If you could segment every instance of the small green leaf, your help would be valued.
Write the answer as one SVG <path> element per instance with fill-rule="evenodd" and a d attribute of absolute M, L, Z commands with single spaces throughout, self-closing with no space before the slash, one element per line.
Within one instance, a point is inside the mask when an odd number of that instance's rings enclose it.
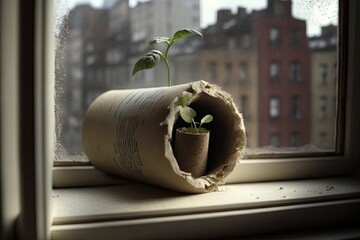
<path fill-rule="evenodd" d="M 168 46 L 171 42 L 171 39 L 167 37 L 155 37 L 149 41 L 148 44 L 151 45 L 162 43 L 166 43 Z"/>
<path fill-rule="evenodd" d="M 135 64 L 132 72 L 132 76 L 133 76 L 139 71 L 146 69 L 150 69 L 154 67 L 160 60 L 160 58 L 162 54 L 160 51 L 156 50 L 152 50 L 147 54 L 139 59 Z"/>
<path fill-rule="evenodd" d="M 184 90 L 183 94 L 184 95 L 179 97 L 178 105 L 184 107 L 187 105 L 188 105 L 189 102 L 193 95 L 192 93 L 185 91 Z"/>
<path fill-rule="evenodd" d="M 200 36 L 203 37 L 203 35 L 199 32 L 197 30 L 191 29 L 184 29 L 177 31 L 174 35 L 172 39 L 173 43 L 174 42 L 179 39 L 189 35 L 191 34 L 195 34 Z"/>
<path fill-rule="evenodd" d="M 200 125 L 201 124 L 208 123 L 212 121 L 213 120 L 213 116 L 209 114 L 205 116 L 201 119 Z"/>
<path fill-rule="evenodd" d="M 192 123 L 192 121 L 196 116 L 196 112 L 191 107 L 185 106 L 180 109 L 180 115 L 184 121 L 188 123 Z"/>

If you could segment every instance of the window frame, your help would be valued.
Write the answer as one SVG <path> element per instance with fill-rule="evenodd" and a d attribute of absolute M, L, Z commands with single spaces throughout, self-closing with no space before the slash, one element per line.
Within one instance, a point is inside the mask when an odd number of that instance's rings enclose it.
<path fill-rule="evenodd" d="M 13 107 L 21 114 L 13 121 L 20 121 L 16 128 L 20 131 L 19 162 L 20 166 L 21 206 L 21 212 L 19 219 L 20 236 L 26 233 L 28 238 L 39 239 L 46 239 L 50 236 L 51 214 L 51 177 L 59 173 L 63 179 L 67 173 L 75 168 L 69 168 L 60 173 L 55 166 L 51 172 L 52 166 L 49 161 L 53 156 L 54 145 L 53 140 L 54 118 L 52 108 L 48 103 L 52 103 L 53 87 L 47 80 L 53 79 L 52 72 L 53 67 L 52 42 L 53 37 L 51 31 L 53 12 L 53 1 L 39 0 L 12 0 L 7 2 L 19 3 L 20 7 L 19 22 L 18 28 L 21 36 L 16 36 L 12 46 L 17 46 L 19 40 L 19 62 L 20 76 L 14 78 L 19 80 L 20 89 L 12 89 L 16 93 L 27 93 L 19 98 L 19 105 Z M 348 54 L 340 53 L 338 63 L 342 65 L 340 76 L 347 78 L 339 86 L 340 90 L 345 90 L 346 94 L 339 95 L 340 99 L 338 119 L 345 127 L 338 137 L 337 149 L 344 150 L 334 155 L 326 153 L 326 156 L 278 159 L 279 155 L 275 154 L 268 155 L 270 159 L 246 159 L 238 163 L 228 180 L 229 183 L 267 181 L 306 178 L 324 177 L 345 175 L 354 177 L 359 171 L 359 165 L 360 151 L 356 143 L 360 134 L 360 115 L 357 104 L 360 100 L 360 94 L 356 93 L 360 86 L 360 82 L 353 79 L 360 79 L 360 71 L 355 64 L 360 61 L 360 44 L 356 44 L 360 39 L 360 30 L 357 31 L 346 31 L 350 36 L 340 36 L 340 42 Z M 354 0 L 344 1 L 345 6 L 349 5 L 349 21 L 341 14 L 343 19 L 341 28 L 347 26 L 351 29 L 360 28 L 360 16 L 356 14 L 360 7 L 360 3 Z M 3 158 L 1 165 L 13 160 L 12 158 Z M 1 108 L 1 118 L 9 111 Z M 4 141 L 1 141 L 1 149 L 4 149 Z M 89 166 L 90 172 L 97 172 Z M 55 187 L 58 181 L 53 179 Z M 13 14 L 17 15 L 17 11 L 12 11 Z M 5 2 L 0 2 L 2 8 Z M 26 38 L 20 38 L 26 33 Z M 1 181 L 1 185 L 7 184 Z M 262 172 L 267 174 L 262 176 Z"/>
<path fill-rule="evenodd" d="M 306 152 L 300 153 L 288 151 L 269 153 L 257 153 L 250 155 L 245 155 L 235 168 L 233 173 L 230 178 L 232 182 L 264 181 L 298 179 L 314 177 L 318 174 L 322 177 L 327 177 L 349 175 L 355 166 L 353 161 L 348 156 L 349 154 L 344 147 L 344 142 L 349 142 L 345 137 L 346 133 L 338 131 L 339 135 L 335 144 L 335 151 L 331 151 L 327 150 L 315 152 Z M 342 9 L 343 11 L 339 13 L 339 21 L 342 25 L 340 26 L 344 33 L 339 35 L 339 43 L 343 52 L 338 53 L 339 62 L 338 66 L 342 66 L 338 74 L 339 79 L 344 79 L 338 86 L 339 105 L 338 110 L 338 125 L 345 124 L 344 131 L 348 132 L 348 127 L 354 112 L 347 109 L 349 104 L 345 104 L 351 99 L 345 99 L 349 94 L 344 95 L 340 92 L 344 91 L 348 92 L 354 89 L 349 89 L 347 84 L 349 76 L 348 71 L 355 71 L 355 69 L 344 68 L 347 66 L 347 60 L 344 56 L 353 52 L 348 51 L 348 45 L 352 45 L 351 37 L 346 35 L 348 27 L 347 19 L 344 15 L 348 6 L 348 2 L 344 2 Z M 84 183 L 86 186 L 108 184 L 117 184 L 119 180 L 102 176 L 93 166 L 74 166 L 62 167 L 53 167 L 53 179 L 55 187 L 68 186 L 80 186 Z M 249 172 L 258 172 L 255 168 L 263 169 L 270 169 L 266 167 L 262 168 L 262 165 L 271 167 L 278 175 L 278 177 L 268 175 L 266 172 L 259 172 L 255 178 L 247 175 L 249 179 L 240 176 L 236 176 L 236 172 L 240 169 L 244 168 L 249 169 Z M 81 169 L 85 171 L 83 173 L 89 181 L 85 183 L 78 178 Z M 287 167 L 291 173 L 297 172 L 293 177 L 288 174 L 282 174 L 281 170 Z M 336 166 L 335 170 L 331 167 L 327 168 L 321 168 L 325 163 Z M 280 118 L 281 116 L 281 100 L 279 97 L 280 105 Z M 213 60 L 207 64 L 217 64 Z M 350 161 L 343 164 L 340 163 L 344 161 Z M 98 178 L 93 179 L 92 176 L 98 176 Z M 304 168 L 308 173 L 300 169 Z M 339 126 L 335 127 L 340 130 Z M 345 109 L 347 114 L 345 117 Z M 351 97 L 354 97 L 351 93 Z"/>

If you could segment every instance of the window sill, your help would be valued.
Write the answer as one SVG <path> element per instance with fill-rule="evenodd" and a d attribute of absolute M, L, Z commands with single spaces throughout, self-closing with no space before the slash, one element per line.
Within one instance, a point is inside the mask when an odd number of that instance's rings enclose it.
<path fill-rule="evenodd" d="M 305 180 L 258 183 L 228 184 L 222 187 L 219 192 L 203 194 L 187 195 L 147 185 L 130 182 L 124 182 L 120 185 L 94 187 L 53 189 L 53 196 L 54 213 L 52 231 L 52 239 L 94 239 L 98 237 L 102 239 L 111 238 L 118 234 L 125 238 L 165 238 L 171 236 L 178 238 L 200 238 L 232 237 L 242 235 L 281 232 L 285 230 L 295 231 L 349 223 L 359 215 L 360 209 L 360 181 L 350 178 L 326 178 Z"/>

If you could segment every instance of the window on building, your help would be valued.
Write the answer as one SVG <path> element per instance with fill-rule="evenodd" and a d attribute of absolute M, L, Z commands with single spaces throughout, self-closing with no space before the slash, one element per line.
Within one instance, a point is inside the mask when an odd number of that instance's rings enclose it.
<path fill-rule="evenodd" d="M 290 43 L 292 48 L 299 48 L 301 45 L 301 32 L 299 28 L 294 28 L 291 30 L 290 37 Z"/>
<path fill-rule="evenodd" d="M 278 61 L 272 61 L 270 64 L 269 69 L 269 73 L 270 81 L 271 81 L 275 82 L 280 80 L 280 65 Z"/>
<path fill-rule="evenodd" d="M 275 27 L 273 27 L 269 29 L 269 43 L 271 47 L 279 47 L 280 45 L 280 32 L 279 28 Z"/>
<path fill-rule="evenodd" d="M 300 62 L 295 61 L 290 63 L 289 73 L 290 77 L 290 81 L 295 82 L 300 82 L 302 81 L 301 70 L 301 66 Z"/>
<path fill-rule="evenodd" d="M 272 119 L 276 119 L 280 117 L 280 99 L 277 97 L 272 97 L 270 98 L 269 107 L 269 112 L 270 116 Z"/>
<path fill-rule="evenodd" d="M 295 120 L 300 120 L 302 118 L 301 111 L 301 97 L 296 95 L 291 97 L 291 118 Z"/>
<path fill-rule="evenodd" d="M 319 115 L 320 119 L 322 119 L 323 120 L 327 118 L 328 112 L 328 97 L 326 96 L 321 96 L 320 99 L 319 104 L 320 108 L 319 111 Z"/>
<path fill-rule="evenodd" d="M 322 65 L 321 63 L 319 68 L 320 72 L 320 83 L 321 85 L 325 85 L 327 84 L 328 72 L 328 65 L 326 63 L 322 63 Z"/>

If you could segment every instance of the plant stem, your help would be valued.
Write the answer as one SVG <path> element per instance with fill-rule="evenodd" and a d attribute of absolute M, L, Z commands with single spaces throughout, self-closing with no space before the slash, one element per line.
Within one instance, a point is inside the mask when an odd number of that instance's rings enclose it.
<path fill-rule="evenodd" d="M 162 54 L 158 55 L 163 59 L 166 65 L 167 69 L 168 85 L 168 86 L 172 86 L 171 74 L 170 70 L 170 66 L 166 56 L 168 55 L 163 56 Z"/>
<path fill-rule="evenodd" d="M 168 83 L 168 86 L 172 86 L 172 81 L 171 77 L 170 66 L 167 60 L 165 60 L 165 61 L 167 68 Z"/>
<path fill-rule="evenodd" d="M 165 53 L 165 58 L 164 60 L 166 64 L 167 68 L 168 84 L 168 86 L 172 86 L 172 82 L 171 75 L 170 67 L 169 63 L 167 59 L 168 59 L 168 54 L 169 50 L 173 43 L 172 41 L 171 43 L 167 44 L 167 47 Z"/>
<path fill-rule="evenodd" d="M 165 53 L 165 58 L 167 59 L 168 58 L 168 54 L 169 50 L 173 43 L 173 42 L 169 43 L 168 42 L 167 47 Z"/>
<path fill-rule="evenodd" d="M 198 128 L 196 126 L 196 121 L 195 123 L 194 119 L 192 119 L 192 122 L 194 126 L 194 128 L 198 134 Z"/>

